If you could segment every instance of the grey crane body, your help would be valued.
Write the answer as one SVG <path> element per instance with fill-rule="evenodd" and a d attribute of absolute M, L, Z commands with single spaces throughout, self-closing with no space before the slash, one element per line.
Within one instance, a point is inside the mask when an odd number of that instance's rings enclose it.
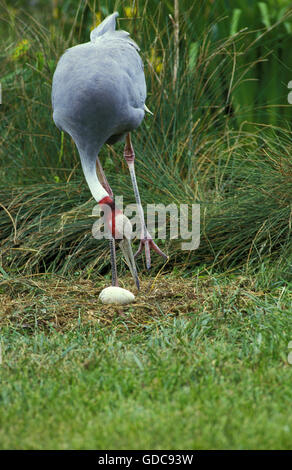
<path fill-rule="evenodd" d="M 91 33 L 90 42 L 72 47 L 63 54 L 58 63 L 53 77 L 52 94 L 53 118 L 58 128 L 68 133 L 73 139 L 79 151 L 84 174 L 90 190 L 97 202 L 108 204 L 113 208 L 112 198 L 113 194 L 104 174 L 98 156 L 100 149 L 104 143 L 112 144 L 126 137 L 124 156 L 129 166 L 130 171 L 140 215 L 142 230 L 144 237 L 140 244 L 140 253 L 142 245 L 146 243 L 147 247 L 146 257 L 150 267 L 150 245 L 159 253 L 166 257 L 153 242 L 145 226 L 144 217 L 135 176 L 134 165 L 135 154 L 130 139 L 130 132 L 138 127 L 143 119 L 145 111 L 146 87 L 143 65 L 137 44 L 129 37 L 129 33 L 115 30 L 116 19 L 118 12 L 109 16 L 96 28 Z M 120 244 L 138 286 L 138 281 L 134 259 L 129 241 L 124 239 Z M 113 281 L 117 285 L 115 258 L 114 232 L 110 247 L 113 261 Z M 98 166 L 100 178 L 96 175 L 96 162 Z M 111 220 L 108 226 L 114 225 Z M 114 217 L 121 216 L 117 213 Z"/>
<path fill-rule="evenodd" d="M 97 201 L 106 195 L 104 191 L 98 191 L 98 181 L 95 177 L 94 170 L 98 153 L 104 142 L 113 143 L 124 138 L 126 134 L 139 126 L 144 116 L 144 107 L 146 96 L 146 86 L 142 60 L 138 52 L 139 48 L 126 31 L 115 31 L 115 24 L 118 13 L 113 13 L 91 33 L 91 41 L 68 49 L 59 60 L 53 79 L 52 94 L 53 118 L 58 128 L 63 130 L 70 134 L 77 146 L 80 154 L 82 165 L 90 190 Z"/>
<path fill-rule="evenodd" d="M 126 133 L 138 127 L 144 116 L 144 107 L 146 96 L 146 87 L 142 62 L 134 43 L 118 31 L 105 33 L 94 41 L 76 46 L 67 50 L 60 60 L 54 75 L 52 99 L 54 112 L 53 118 L 57 126 L 70 134 L 79 148 L 86 149 L 96 155 L 101 145 L 115 136 L 123 138 Z"/>

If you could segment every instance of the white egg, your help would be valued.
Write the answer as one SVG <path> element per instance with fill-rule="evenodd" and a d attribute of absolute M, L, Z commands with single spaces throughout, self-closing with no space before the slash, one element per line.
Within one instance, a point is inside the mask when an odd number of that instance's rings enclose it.
<path fill-rule="evenodd" d="M 120 287 L 110 286 L 111 287 L 104 288 L 99 295 L 99 297 L 100 301 L 104 304 L 115 304 L 122 305 L 130 303 L 134 301 L 135 300 L 135 296 L 129 291 Z"/>

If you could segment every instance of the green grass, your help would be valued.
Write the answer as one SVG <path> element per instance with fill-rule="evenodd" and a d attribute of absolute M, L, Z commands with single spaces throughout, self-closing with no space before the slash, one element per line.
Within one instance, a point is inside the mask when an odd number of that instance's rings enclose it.
<path fill-rule="evenodd" d="M 116 312 L 110 326 L 89 320 L 85 308 L 81 309 L 71 328 L 62 334 L 52 328 L 46 332 L 36 327 L 30 335 L 17 326 L 2 329 L 1 337 L 3 362 L 1 368 L 0 444 L 2 449 L 203 449 L 287 449 L 291 446 L 292 418 L 289 412 L 292 396 L 291 386 L 292 367 L 288 362 L 288 344 L 292 337 L 291 308 L 292 291 L 286 288 L 270 290 L 260 288 L 256 279 L 210 275 L 208 279 L 185 280 L 195 286 L 199 299 L 187 313 L 155 315 L 133 326 L 133 307 L 124 307 L 123 314 Z M 102 317 L 102 306 L 92 304 L 97 318 Z"/>

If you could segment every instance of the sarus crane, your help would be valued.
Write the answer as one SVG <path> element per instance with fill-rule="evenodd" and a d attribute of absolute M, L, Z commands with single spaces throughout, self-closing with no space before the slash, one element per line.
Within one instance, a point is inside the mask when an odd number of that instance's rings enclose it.
<path fill-rule="evenodd" d="M 112 286 L 118 286 L 118 280 L 116 262 L 115 242 L 119 240 L 119 244 L 136 284 L 139 290 L 139 281 L 134 258 L 140 253 L 144 246 L 147 269 L 151 266 L 150 248 L 167 259 L 167 255 L 160 250 L 153 240 L 147 229 L 136 179 L 134 164 L 135 156 L 130 133 L 140 125 L 148 108 L 145 104 L 146 94 L 146 87 L 143 64 L 139 52 L 139 48 L 126 31 L 116 29 L 116 19 L 119 13 L 115 12 L 90 32 L 90 42 L 69 48 L 60 58 L 53 77 L 52 94 L 53 119 L 57 127 L 71 136 L 79 151 L 83 172 L 92 195 L 105 211 L 110 240 L 112 275 Z M 129 168 L 141 224 L 141 236 L 139 248 L 134 257 L 131 246 L 132 227 L 128 218 L 115 207 L 113 192 L 108 183 L 98 156 L 100 149 L 105 143 L 112 144 L 125 139 L 124 156 Z"/>

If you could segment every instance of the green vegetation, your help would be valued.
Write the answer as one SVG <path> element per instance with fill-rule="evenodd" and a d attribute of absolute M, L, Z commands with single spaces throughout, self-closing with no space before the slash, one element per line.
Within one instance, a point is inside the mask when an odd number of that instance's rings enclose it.
<path fill-rule="evenodd" d="M 109 267 L 109 258 L 104 252 L 96 261 L 96 244 L 90 233 L 93 202 L 85 185 L 76 148 L 68 136 L 61 135 L 52 122 L 50 99 L 51 79 L 58 58 L 67 47 L 88 39 L 91 26 L 115 8 L 120 10 L 120 26 L 130 31 L 140 45 L 148 84 L 148 105 L 155 115 L 147 116 L 134 138 L 137 157 L 137 174 L 144 203 L 200 203 L 202 215 L 201 245 L 200 250 L 189 253 L 187 261 L 177 242 L 167 243 L 166 248 L 171 256 L 169 270 L 175 265 L 190 271 L 198 264 L 214 265 L 221 269 L 245 265 L 252 266 L 266 258 L 278 261 L 280 275 L 285 278 L 291 276 L 291 134 L 290 130 L 291 108 L 287 100 L 291 65 L 284 53 L 289 47 L 292 12 L 283 1 L 276 17 L 275 7 L 263 7 L 263 1 L 256 7 L 245 10 L 223 8 L 223 2 L 201 2 L 198 9 L 190 2 L 182 2 L 178 18 L 180 42 L 176 43 L 172 2 L 150 2 L 133 10 L 126 8 L 127 3 L 102 2 L 95 15 L 92 2 L 77 4 L 72 1 L 61 5 L 38 2 L 39 7 L 27 12 L 2 5 L 2 14 L 7 30 L 3 40 L 2 82 L 3 98 L 1 127 L 3 136 L 0 158 L 0 198 L 5 209 L 0 218 L 4 270 L 74 272 L 77 264 L 82 268 L 103 270 Z M 100 155 L 116 195 L 123 194 L 125 203 L 134 201 L 128 190 L 129 174 L 121 161 L 122 143 L 112 147 L 104 147 Z M 277 80 L 277 101 L 266 99 Z M 262 17 L 264 11 L 270 12 L 269 20 Z"/>
<path fill-rule="evenodd" d="M 288 289 L 276 289 L 271 292 L 263 291 L 248 278 L 218 277 L 209 272 L 209 276 L 196 276 L 194 280 L 167 277 L 157 282 L 158 290 L 149 291 L 145 284 L 141 295 L 144 306 L 114 308 L 95 305 L 94 292 L 98 290 L 95 283 L 68 282 L 49 278 L 32 281 L 26 286 L 10 283 L 5 303 L 10 328 L 3 328 L 2 335 L 3 364 L 1 368 L 1 385 L 0 442 L 2 448 L 54 449 L 174 449 L 237 448 L 286 449 L 291 447 L 292 418 L 289 410 L 292 397 L 291 384 L 291 367 L 288 363 L 288 342 L 292 336 L 290 313 L 292 296 Z M 22 307 L 21 293 L 30 298 L 30 303 Z M 30 330 L 30 317 L 33 323 L 33 335 L 24 334 L 25 330 Z M 42 331 L 45 324 L 52 331 L 47 335 Z M 9 308 L 10 302 L 14 302 L 14 309 Z M 50 325 L 45 323 L 47 318 L 51 319 Z"/>
<path fill-rule="evenodd" d="M 292 250 L 291 231 L 292 197 L 291 125 L 292 107 L 287 100 L 291 78 L 292 9 L 289 0 L 179 1 L 179 12 L 172 0 L 140 2 L 104 0 L 12 2 L 0 0 L 2 101 L 0 131 L 0 311 L 2 363 L 0 367 L 0 448 L 53 449 L 81 448 L 120 449 L 238 448 L 287 449 L 291 446 L 292 421 L 290 415 L 292 367 L 288 362 L 289 343 L 292 339 Z M 93 202 L 83 177 L 76 147 L 68 136 L 60 133 L 52 121 L 50 98 L 51 80 L 58 59 L 66 48 L 88 40 L 90 29 L 115 9 L 120 12 L 119 27 L 129 31 L 141 48 L 148 88 L 147 105 L 155 115 L 147 117 L 132 138 L 137 156 L 137 175 L 143 203 L 199 203 L 201 208 L 201 242 L 198 251 L 182 252 L 179 240 L 167 240 L 162 248 L 171 256 L 165 267 L 155 256 L 151 273 L 144 272 L 143 259 L 138 261 L 143 289 L 131 307 L 102 307 L 96 299 L 101 288 L 110 282 L 108 246 L 102 241 L 98 242 L 91 236 Z M 122 160 L 122 144 L 102 148 L 101 159 L 115 195 L 123 194 L 125 204 L 134 201 L 127 169 Z M 132 285 L 120 256 L 119 267 L 125 288 Z"/>

